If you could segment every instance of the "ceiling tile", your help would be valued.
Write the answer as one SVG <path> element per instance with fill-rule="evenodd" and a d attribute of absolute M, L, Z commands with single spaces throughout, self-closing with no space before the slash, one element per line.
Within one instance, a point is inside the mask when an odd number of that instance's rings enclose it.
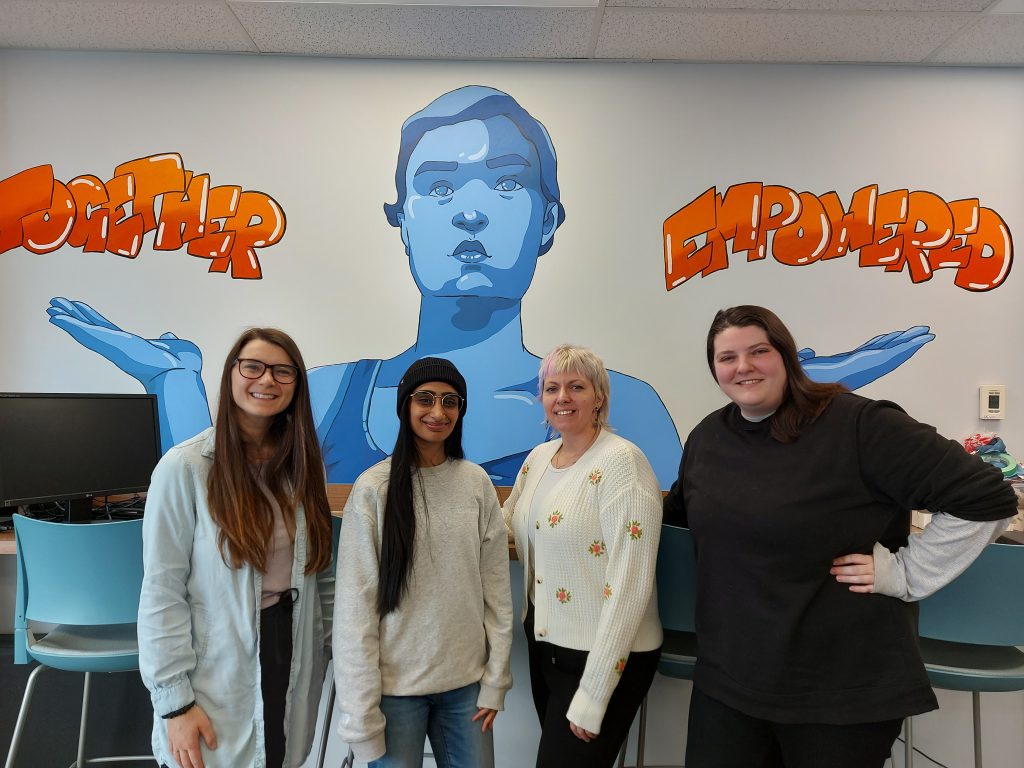
<path fill-rule="evenodd" d="M 253 43 L 224 2 L 208 0 L 26 0 L 2 0 L 0 7 L 0 47 L 164 51 L 256 51 Z"/>
<path fill-rule="evenodd" d="M 973 19 L 972 14 L 953 14 L 800 12 L 768 13 L 609 8 L 605 11 L 596 54 L 597 58 L 625 59 L 630 58 L 693 61 L 851 62 L 878 62 L 882 63 L 919 62 Z"/>
<path fill-rule="evenodd" d="M 280 3 L 239 3 L 231 5 L 262 52 L 344 56 L 427 58 L 576 58 L 585 57 L 595 10 L 585 8 L 446 7 Z"/>
<path fill-rule="evenodd" d="M 995 65 L 1024 65 L 1024 13 L 984 15 L 972 26 L 955 37 L 945 46 L 928 59 L 928 63 L 951 64 Z"/>
<path fill-rule="evenodd" d="M 807 11 L 820 10 L 834 11 L 943 12 L 978 12 L 991 5 L 992 0 L 608 0 L 607 6 L 652 7 L 672 7 L 699 10 Z M 1024 0 L 1013 0 L 1020 3 Z"/>
<path fill-rule="evenodd" d="M 363 5 L 367 4 L 405 6 L 448 6 L 457 7 L 480 6 L 516 7 L 548 7 L 557 8 L 580 7 L 597 7 L 600 0 L 371 0 L 364 2 L 357 0 L 290 0 L 291 5 Z M 284 0 L 228 0 L 231 4 L 236 6 L 244 4 L 257 5 L 277 4 Z"/>

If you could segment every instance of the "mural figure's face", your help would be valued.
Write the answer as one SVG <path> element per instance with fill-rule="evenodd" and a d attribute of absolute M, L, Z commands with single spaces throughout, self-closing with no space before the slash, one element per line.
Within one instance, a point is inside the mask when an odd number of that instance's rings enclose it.
<path fill-rule="evenodd" d="M 591 381 L 583 374 L 577 371 L 569 371 L 559 374 L 552 374 L 545 378 L 542 394 L 542 401 L 547 421 L 563 436 L 583 435 L 593 430 L 597 412 L 602 403 Z"/>
<path fill-rule="evenodd" d="M 430 130 L 420 139 L 410 156 L 406 171 L 407 198 L 399 218 L 412 273 L 423 296 L 522 298 L 532 280 L 540 247 L 554 234 L 556 203 L 545 204 L 540 182 L 540 162 L 537 152 L 508 117 L 499 116 L 483 120 L 471 120 Z"/>
<path fill-rule="evenodd" d="M 714 340 L 714 358 L 715 376 L 722 391 L 739 407 L 742 415 L 750 419 L 762 419 L 777 410 L 784 398 L 787 376 L 781 355 L 771 344 L 765 330 L 758 326 L 731 326 L 719 333 Z"/>
<path fill-rule="evenodd" d="M 296 382 L 281 384 L 275 380 L 269 367 L 259 379 L 247 379 L 240 374 L 238 364 L 234 364 L 231 376 L 231 387 L 240 429 L 249 437 L 262 437 L 276 416 L 288 408 L 295 394 Z M 294 362 L 284 349 L 272 343 L 259 339 L 254 339 L 243 346 L 237 358 L 258 360 L 269 366 L 281 364 L 295 366 Z"/>
<path fill-rule="evenodd" d="M 443 444 L 453 431 L 459 418 L 459 407 L 445 408 L 441 402 L 445 394 L 459 394 L 450 384 L 435 381 L 423 384 L 409 399 L 409 411 L 410 423 L 418 449 L 421 454 L 430 454 Z M 415 395 L 422 391 L 429 392 L 435 396 L 431 405 L 426 405 Z"/>

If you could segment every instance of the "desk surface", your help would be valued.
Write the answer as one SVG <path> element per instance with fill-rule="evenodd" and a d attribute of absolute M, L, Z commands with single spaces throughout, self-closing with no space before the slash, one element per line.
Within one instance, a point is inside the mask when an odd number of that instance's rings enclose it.
<path fill-rule="evenodd" d="M 329 484 L 327 488 L 328 502 L 333 514 L 340 514 L 346 504 L 351 488 L 351 484 Z M 16 554 L 14 534 L 13 530 L 0 532 L 0 556 Z M 511 491 L 511 487 L 496 487 L 500 503 L 504 503 Z"/>

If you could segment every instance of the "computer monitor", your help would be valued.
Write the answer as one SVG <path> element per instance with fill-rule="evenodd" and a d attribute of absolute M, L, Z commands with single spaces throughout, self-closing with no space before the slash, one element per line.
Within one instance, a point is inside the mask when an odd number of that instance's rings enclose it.
<path fill-rule="evenodd" d="M 92 499 L 99 496 L 143 491 L 148 488 L 151 474 L 160 456 L 159 426 L 155 395 L 107 394 L 0 393 L 0 506 L 13 506 L 55 501 L 67 502 L 65 519 L 75 522 L 92 518 Z"/>

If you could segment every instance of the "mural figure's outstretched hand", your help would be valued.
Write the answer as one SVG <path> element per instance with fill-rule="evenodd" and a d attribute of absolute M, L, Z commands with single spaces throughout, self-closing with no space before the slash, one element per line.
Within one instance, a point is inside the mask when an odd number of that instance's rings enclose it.
<path fill-rule="evenodd" d="M 150 340 L 123 330 L 84 302 L 57 297 L 52 299 L 47 310 L 51 323 L 70 334 L 79 343 L 104 357 L 148 388 L 149 383 L 155 378 L 175 369 L 183 369 L 197 374 L 202 368 L 202 356 L 198 347 L 190 341 L 177 338 L 173 333 L 164 333 L 157 339 Z"/>
<path fill-rule="evenodd" d="M 826 356 L 816 356 L 814 350 L 807 348 L 798 353 L 804 369 L 811 379 L 820 382 L 839 382 L 853 390 L 870 383 L 895 369 L 911 357 L 923 346 L 935 338 L 927 326 L 915 326 L 901 332 L 896 331 L 876 336 L 849 352 Z"/>
<path fill-rule="evenodd" d="M 157 394 L 162 446 L 163 450 L 199 433 L 211 424 L 205 389 L 201 376 L 202 352 L 193 342 L 177 338 L 173 333 L 164 333 L 157 339 L 147 339 L 123 330 L 84 302 L 54 297 L 47 309 L 50 323 L 65 331 L 85 347 L 99 354 L 141 383 L 148 394 Z"/>

